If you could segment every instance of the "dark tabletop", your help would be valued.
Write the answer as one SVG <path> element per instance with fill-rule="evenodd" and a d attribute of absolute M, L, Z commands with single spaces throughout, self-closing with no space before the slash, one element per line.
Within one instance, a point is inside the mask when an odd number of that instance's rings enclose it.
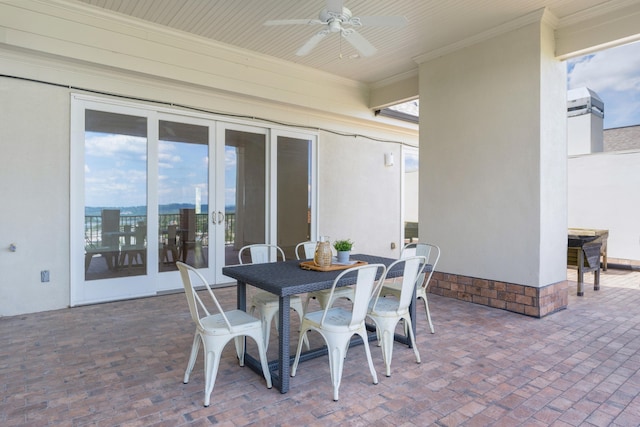
<path fill-rule="evenodd" d="M 302 269 L 300 266 L 301 260 L 291 260 L 283 262 L 256 264 L 249 264 L 224 267 L 221 272 L 229 277 L 275 294 L 281 296 L 293 295 L 313 291 L 330 288 L 335 279 L 343 270 L 324 272 Z M 388 267 L 396 259 L 361 254 L 351 255 L 350 260 L 365 261 L 369 264 L 383 264 Z M 354 284 L 356 279 L 355 274 L 347 277 L 339 283 L 339 287 Z M 399 265 L 390 272 L 387 277 L 401 277 L 403 265 Z M 376 279 L 380 278 L 379 274 Z"/>
<path fill-rule="evenodd" d="M 569 235 L 568 238 L 568 246 L 571 247 L 581 247 L 585 245 L 585 244 L 593 241 L 599 238 L 601 236 L 585 236 L 573 235 Z"/>

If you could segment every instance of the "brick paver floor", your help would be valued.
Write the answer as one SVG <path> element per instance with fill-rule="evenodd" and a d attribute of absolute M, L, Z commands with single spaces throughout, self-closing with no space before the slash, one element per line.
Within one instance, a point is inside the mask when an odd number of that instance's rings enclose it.
<path fill-rule="evenodd" d="M 394 348 L 391 377 L 385 377 L 380 349 L 373 342 L 371 348 L 380 383 L 372 385 L 362 347 L 354 347 L 347 353 L 339 401 L 333 402 L 327 357 L 302 362 L 287 395 L 266 388 L 264 378 L 237 364 L 232 344 L 225 349 L 209 408 L 203 407 L 203 367 L 201 354 L 188 385 L 181 383 L 194 331 L 183 294 L 177 294 L 10 317 L 0 318 L 0 426 L 181 426 L 185 425 L 258 426 L 354 425 L 359 426 L 636 426 L 640 425 L 640 273 L 610 269 L 602 274 L 601 290 L 596 292 L 587 284 L 584 297 L 578 297 L 572 281 L 568 309 L 540 319 L 431 295 L 430 306 L 436 333 L 431 335 L 423 312 L 418 317 L 418 346 L 423 362 L 417 365 L 411 350 L 398 344 Z M 227 309 L 235 306 L 235 287 L 216 290 Z M 269 351 L 272 357 L 277 349 L 275 330 Z M 575 271 L 568 271 L 570 280 L 575 280 Z"/>

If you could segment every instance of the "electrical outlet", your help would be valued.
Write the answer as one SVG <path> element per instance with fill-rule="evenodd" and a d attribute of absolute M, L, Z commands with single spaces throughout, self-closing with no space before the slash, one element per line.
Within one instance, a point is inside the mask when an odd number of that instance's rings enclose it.
<path fill-rule="evenodd" d="M 49 270 L 44 270 L 42 271 L 41 272 L 41 282 L 49 282 L 50 280 L 50 274 Z"/>

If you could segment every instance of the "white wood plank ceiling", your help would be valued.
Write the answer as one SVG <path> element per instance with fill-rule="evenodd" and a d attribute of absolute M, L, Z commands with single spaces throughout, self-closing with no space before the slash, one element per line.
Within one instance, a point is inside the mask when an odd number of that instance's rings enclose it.
<path fill-rule="evenodd" d="M 363 27 L 357 30 L 378 49 L 375 55 L 361 58 L 353 47 L 336 34 L 329 34 L 308 56 L 296 56 L 296 51 L 313 35 L 323 28 L 319 25 L 264 26 L 264 21 L 280 19 L 317 19 L 320 11 L 326 6 L 325 0 L 75 0 L 101 9 L 185 32 L 226 44 L 308 66 L 347 78 L 368 83 L 374 83 L 416 70 L 417 66 L 413 58 L 435 51 L 509 22 L 545 7 L 559 19 L 575 16 L 598 14 L 604 7 L 608 10 L 630 4 L 628 0 L 373 0 L 344 0 L 344 6 L 350 9 L 354 16 L 376 16 L 399 15 L 406 17 L 409 23 L 403 28 L 381 27 Z"/>

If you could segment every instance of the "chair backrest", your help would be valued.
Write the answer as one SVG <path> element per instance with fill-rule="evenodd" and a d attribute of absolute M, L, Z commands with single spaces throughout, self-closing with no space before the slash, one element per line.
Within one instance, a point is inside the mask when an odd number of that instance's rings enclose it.
<path fill-rule="evenodd" d="M 412 301 L 415 287 L 421 284 L 421 276 L 424 276 L 424 270 L 427 264 L 427 258 L 424 256 L 409 256 L 411 257 L 402 258 L 389 265 L 381 282 L 386 281 L 386 273 L 394 269 L 395 266 L 404 264 L 402 278 L 400 296 L 398 306 L 398 311 L 403 311 L 407 309 Z M 380 291 L 383 289 L 381 285 L 377 291 L 371 310 L 375 311 L 375 307 L 380 297 Z"/>
<path fill-rule="evenodd" d="M 196 231 L 196 214 L 194 208 L 180 208 L 180 227 L 183 231 L 183 235 L 186 242 L 191 242 L 195 241 Z"/>
<path fill-rule="evenodd" d="M 295 249 L 295 255 L 298 260 L 305 259 L 313 259 L 315 255 L 315 250 L 317 245 L 317 241 L 306 241 L 298 244 Z M 302 255 L 300 249 L 303 249 Z"/>
<path fill-rule="evenodd" d="M 315 252 L 318 241 L 306 241 L 298 244 L 295 249 L 296 258 L 299 260 L 304 259 L 313 259 L 315 256 Z M 332 244 L 330 246 L 333 256 L 337 255 L 335 249 Z M 300 256 L 302 255 L 300 249 L 303 248 L 304 256 Z"/>
<path fill-rule="evenodd" d="M 379 287 L 376 280 L 376 276 L 380 270 L 380 277 L 383 278 L 386 274 L 386 267 L 382 264 L 369 264 L 361 266 L 353 267 L 345 270 L 337 276 L 332 285 L 328 301 L 332 301 L 336 286 L 346 275 L 356 275 L 356 282 L 354 286 L 354 299 L 352 302 L 352 315 L 349 327 L 358 327 L 364 320 L 367 314 L 369 303 L 372 297 Z M 327 314 L 331 307 L 329 303 L 325 309 L 321 321 L 321 326 L 324 322 Z"/>
<path fill-rule="evenodd" d="M 147 235 L 147 227 L 145 223 L 143 222 L 138 222 L 134 232 L 135 242 L 135 246 L 139 248 L 145 247 L 145 243 Z"/>
<path fill-rule="evenodd" d="M 176 245 L 177 229 L 177 224 L 172 224 L 167 226 L 167 245 L 174 246 Z"/>
<path fill-rule="evenodd" d="M 425 243 L 409 243 L 403 247 L 401 254 L 401 258 L 413 256 L 422 256 L 426 257 L 427 261 L 424 271 L 419 277 L 418 280 L 419 285 L 425 288 L 427 287 L 439 260 L 440 256 L 440 248 L 436 245 Z"/>
<path fill-rule="evenodd" d="M 119 242 L 119 236 L 115 234 L 109 235 L 105 235 L 105 233 L 112 233 L 120 231 L 120 209 L 104 209 L 101 211 L 102 225 L 102 231 L 103 235 L 102 239 L 103 243 L 103 246 L 107 246 L 112 247 L 118 246 Z"/>
<path fill-rule="evenodd" d="M 196 291 L 192 279 L 195 278 L 199 284 L 205 287 L 217 310 L 222 316 L 229 331 L 231 331 L 232 327 L 229 321 L 205 278 L 193 267 L 177 260 L 176 264 L 179 270 L 182 280 L 192 319 L 199 329 L 203 330 L 206 329 L 202 324 L 201 319 L 207 316 L 211 315 L 206 306 Z"/>
<path fill-rule="evenodd" d="M 124 246 L 130 246 L 131 244 L 131 235 L 132 237 L 131 230 L 132 226 L 128 224 L 126 224 L 123 226 L 124 236 Z"/>
<path fill-rule="evenodd" d="M 250 256 L 250 263 L 254 264 L 258 264 L 271 262 L 272 258 L 272 254 L 275 250 L 276 262 L 279 255 L 283 262 L 286 260 L 283 250 L 278 245 L 264 244 L 253 244 L 242 247 L 238 253 L 239 263 L 244 265 L 243 256 L 248 252 Z"/>

